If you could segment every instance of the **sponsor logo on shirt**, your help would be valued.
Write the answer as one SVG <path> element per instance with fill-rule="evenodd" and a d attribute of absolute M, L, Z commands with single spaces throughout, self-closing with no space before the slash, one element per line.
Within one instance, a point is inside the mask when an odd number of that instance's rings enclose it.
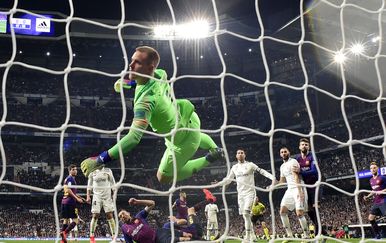
<path fill-rule="evenodd" d="M 251 175 L 248 173 L 241 173 L 236 175 L 238 177 L 245 177 Z"/>
<path fill-rule="evenodd" d="M 138 225 L 133 231 L 131 235 L 133 237 L 142 229 L 144 225 L 142 223 Z"/>
<path fill-rule="evenodd" d="M 309 165 L 308 167 L 302 167 L 301 169 L 302 171 L 306 171 L 310 170 L 310 169 Z"/>
<path fill-rule="evenodd" d="M 379 188 L 381 186 L 377 185 L 373 185 L 375 186 L 372 186 L 373 191 L 374 190 Z"/>

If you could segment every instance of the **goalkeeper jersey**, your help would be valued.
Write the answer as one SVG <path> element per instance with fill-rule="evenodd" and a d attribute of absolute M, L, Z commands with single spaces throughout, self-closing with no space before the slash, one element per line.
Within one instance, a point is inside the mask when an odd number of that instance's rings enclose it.
<path fill-rule="evenodd" d="M 262 215 L 265 209 L 264 203 L 263 205 L 261 202 L 256 203 L 258 204 L 253 204 L 252 209 L 252 215 L 258 216 Z"/>
<path fill-rule="evenodd" d="M 175 126 L 176 118 L 176 110 L 173 106 L 172 101 L 169 95 L 169 84 L 165 82 L 159 82 L 155 80 L 151 79 L 145 84 L 141 85 L 137 85 L 135 92 L 134 103 L 134 119 L 145 119 L 145 122 L 149 124 L 152 128 L 154 132 L 161 133 L 161 134 L 169 132 Z M 164 70 L 157 69 L 155 72 L 155 77 L 165 81 L 167 76 Z"/>
<path fill-rule="evenodd" d="M 109 151 L 113 158 L 118 158 L 119 152 L 119 146 L 122 146 L 122 151 L 125 154 L 138 144 L 144 132 L 137 129 L 146 130 L 149 125 L 155 133 L 162 134 L 170 132 L 175 126 L 178 118 L 178 123 L 177 127 L 186 127 L 194 110 L 194 106 L 190 101 L 183 99 L 176 100 L 177 106 L 177 110 L 173 104 L 169 93 L 170 87 L 166 81 L 167 79 L 167 75 L 165 71 L 161 69 L 156 69 L 154 75 L 155 78 L 165 81 L 166 82 L 161 82 L 154 79 L 151 79 L 143 85 L 137 85 L 135 92 L 134 103 L 134 116 L 133 120 L 130 131 L 121 141 L 112 148 Z M 181 131 L 176 134 L 174 140 L 174 144 L 177 144 L 182 141 L 187 131 Z M 171 136 L 167 137 L 166 138 L 168 144 L 171 140 Z"/>

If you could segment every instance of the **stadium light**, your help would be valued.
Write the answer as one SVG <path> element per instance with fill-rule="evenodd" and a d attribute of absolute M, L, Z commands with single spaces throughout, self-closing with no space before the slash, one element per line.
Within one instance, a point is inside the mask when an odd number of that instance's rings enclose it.
<path fill-rule="evenodd" d="M 380 40 L 381 39 L 380 36 L 375 36 L 377 37 L 373 37 L 371 41 L 374 43 Z"/>
<path fill-rule="evenodd" d="M 249 47 L 248 52 L 252 52 L 252 49 L 250 48 Z"/>
<path fill-rule="evenodd" d="M 50 56 L 50 52 L 46 52 L 46 56 Z"/>
<path fill-rule="evenodd" d="M 339 51 L 335 53 L 334 57 L 334 61 L 339 64 L 343 64 L 345 62 L 346 58 L 345 54 L 343 52 Z"/>
<path fill-rule="evenodd" d="M 23 53 L 21 49 L 19 52 L 19 54 L 22 54 Z"/>
<path fill-rule="evenodd" d="M 204 58 L 203 55 L 200 55 L 200 59 L 203 59 Z"/>
<path fill-rule="evenodd" d="M 364 48 L 365 49 L 363 44 L 359 43 L 356 43 L 352 45 L 350 49 L 353 54 L 358 55 L 362 54 L 364 52 Z"/>
<path fill-rule="evenodd" d="M 77 56 L 76 55 L 76 53 L 73 53 L 73 57 Z"/>
<path fill-rule="evenodd" d="M 99 58 L 102 58 L 102 55 L 99 55 Z"/>
<path fill-rule="evenodd" d="M 208 37 L 209 33 L 209 23 L 205 20 L 198 20 L 187 23 L 178 25 L 162 25 L 156 26 L 153 28 L 154 36 L 158 38 L 166 38 L 189 39 L 198 39 Z"/>

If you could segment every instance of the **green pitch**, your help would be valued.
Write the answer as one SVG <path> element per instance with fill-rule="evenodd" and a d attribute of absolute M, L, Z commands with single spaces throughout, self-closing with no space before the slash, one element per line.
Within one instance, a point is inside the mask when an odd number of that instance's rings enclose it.
<path fill-rule="evenodd" d="M 40 242 L 49 243 L 53 243 L 56 241 L 44 240 L 46 241 L 38 240 L 0 240 L 0 243 L 17 243 Z M 357 243 L 361 241 L 358 239 L 343 239 L 344 242 L 353 243 Z M 240 241 L 236 240 L 229 240 L 225 242 L 228 243 L 240 243 Z M 89 242 L 89 240 L 82 240 L 78 241 L 68 241 L 69 243 L 82 242 Z M 328 240 L 327 243 L 338 243 L 339 241 L 332 240 Z M 109 241 L 99 241 L 97 240 L 98 243 L 109 243 Z M 266 243 L 269 241 L 259 240 L 258 243 Z M 368 242 L 372 242 L 375 243 L 380 241 L 366 241 Z M 295 243 L 300 243 L 300 241 L 292 241 Z M 282 242 L 278 240 L 274 242 L 277 243 Z"/>

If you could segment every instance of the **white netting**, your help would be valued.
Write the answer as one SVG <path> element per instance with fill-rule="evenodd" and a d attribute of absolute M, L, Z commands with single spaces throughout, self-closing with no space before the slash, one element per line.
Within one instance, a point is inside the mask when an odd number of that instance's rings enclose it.
<path fill-rule="evenodd" d="M 194 79 L 220 80 L 221 105 L 223 114 L 223 121 L 217 129 L 202 129 L 209 134 L 220 133 L 221 143 L 225 150 L 228 172 L 232 160 L 226 140 L 231 136 L 228 131 L 238 130 L 237 135 L 246 137 L 252 135 L 267 141 L 271 172 L 277 177 L 278 165 L 275 161 L 277 150 L 276 134 L 285 134 L 289 137 L 310 137 L 312 151 L 315 155 L 323 149 L 316 151 L 318 144 L 314 139 L 324 140 L 336 146 L 325 150 L 347 149 L 351 167 L 351 178 L 355 178 L 355 190 L 351 192 L 342 189 L 337 185 L 319 180 L 315 187 L 319 190 L 320 185 L 325 185 L 341 193 L 354 198 L 362 240 L 365 236 L 361 211 L 360 198 L 361 189 L 358 174 L 359 167 L 354 154 L 354 147 L 359 144 L 367 148 L 383 150 L 383 157 L 386 153 L 385 133 L 386 129 L 383 115 L 384 87 L 382 68 L 384 55 L 382 49 L 384 1 L 373 1 L 370 8 L 359 1 L 318 1 L 311 4 L 306 10 L 304 1 L 299 2 L 299 17 L 295 19 L 300 27 L 300 36 L 294 40 L 289 40 L 275 33 L 266 34 L 261 12 L 259 8 L 259 1 L 255 1 L 255 9 L 250 11 L 255 13 L 257 22 L 255 28 L 260 30 L 259 34 L 251 37 L 224 29 L 222 25 L 224 21 L 217 12 L 219 2 L 209 1 L 213 11 L 214 27 L 210 33 L 220 65 L 219 73 L 200 75 L 178 75 L 179 66 L 175 52 L 175 40 L 168 40 L 173 69 L 169 74 L 169 81 L 172 87 L 186 79 Z M 51 190 L 6 180 L 7 159 L 2 137 L 0 141 L 2 168 L 0 184 L 14 186 L 40 192 L 54 193 L 53 203 L 57 236 L 59 236 L 60 223 L 57 205 L 58 193 L 62 191 L 65 168 L 64 145 L 67 129 L 77 129 L 102 134 L 114 134 L 119 141 L 122 133 L 131 128 L 124 125 L 128 116 L 126 110 L 125 94 L 121 91 L 122 111 L 121 123 L 116 129 L 106 130 L 70 123 L 71 109 L 71 99 L 68 88 L 68 77 L 73 72 L 88 72 L 108 77 L 123 78 L 127 73 L 131 53 L 127 53 L 123 30 L 130 27 L 152 30 L 152 25 L 125 22 L 125 1 L 121 0 L 121 18 L 118 24 L 113 25 L 74 16 L 73 2 L 69 0 L 70 14 L 65 18 L 51 20 L 60 23 L 65 23 L 65 33 L 68 52 L 68 62 L 65 68 L 60 71 L 16 61 L 17 45 L 15 32 L 11 27 L 12 47 L 12 54 L 10 59 L 0 65 L 4 70 L 2 82 L 2 93 L 3 113 L 0 125 L 0 130 L 7 126 L 15 126 L 60 133 L 60 175 L 57 186 Z M 49 127 L 7 120 L 7 77 L 11 68 L 18 66 L 55 75 L 63 75 L 66 111 L 65 122 L 59 127 Z M 73 55 L 70 26 L 74 21 L 88 24 L 116 32 L 124 59 L 124 64 L 120 72 L 113 73 L 87 68 L 73 67 Z M 373 80 L 360 79 L 363 74 L 358 68 L 350 67 L 345 62 L 333 66 L 338 68 L 341 76 L 341 88 L 337 90 L 329 90 L 310 82 L 310 77 L 314 78 L 317 74 L 307 68 L 304 49 L 313 48 L 321 55 L 325 55 L 324 59 L 328 59 L 335 54 L 341 54 L 341 59 L 350 58 L 352 49 L 350 45 L 358 40 L 349 37 L 352 30 L 368 36 L 364 30 L 353 24 L 366 18 L 370 24 L 376 22 L 376 28 L 371 25 L 375 32 L 373 48 L 371 55 L 365 52 L 356 53 L 357 57 L 368 61 L 361 68 L 373 67 L 366 78 Z M 267 131 L 261 131 L 252 126 L 248 127 L 228 122 L 229 115 L 227 97 L 240 100 L 247 92 L 227 96 L 224 86 L 227 78 L 249 85 L 261 91 L 260 96 L 255 92 L 252 96 L 264 99 L 270 122 Z M 262 68 L 265 72 L 265 80 L 261 83 L 233 72 L 229 72 L 228 55 L 222 48 L 220 39 L 225 36 L 253 44 L 258 44 Z M 295 126 L 293 130 L 287 125 L 282 127 L 273 108 L 276 102 L 271 92 L 275 87 L 286 89 L 290 92 L 299 93 L 304 97 L 304 112 L 308 115 L 307 124 L 300 124 L 301 129 Z M 347 130 L 348 139 L 337 139 L 335 134 L 327 135 L 318 131 L 310 96 L 317 93 L 337 102 L 340 109 L 330 109 L 342 113 L 343 125 L 339 128 Z M 157 195 L 169 197 L 169 212 L 173 213 L 171 208 L 173 193 L 181 189 L 215 188 L 222 186 L 221 192 L 226 220 L 225 228 L 221 229 L 223 233 L 222 239 L 233 238 L 228 236 L 230 225 L 225 180 L 213 185 L 208 181 L 206 186 L 182 185 L 177 186 L 175 179 L 168 190 L 157 190 L 140 185 L 136 185 L 134 181 L 125 181 L 126 169 L 129 165 L 120 154 L 120 179 L 116 184 L 116 188 L 127 187 Z M 267 61 L 267 44 L 295 50 L 298 67 L 303 76 L 303 82 L 297 85 L 271 78 L 272 64 Z M 347 104 L 350 99 L 376 105 L 375 119 L 380 120 L 382 135 L 356 139 L 353 135 L 350 117 L 346 114 Z M 329 30 L 324 33 L 322 25 L 313 32 L 315 40 L 307 40 L 306 34 L 312 23 L 308 22 L 307 28 L 304 13 L 310 14 L 315 21 L 324 19 L 326 25 L 334 26 L 339 32 Z M 373 92 L 371 99 L 348 93 L 348 84 L 347 75 L 352 79 L 359 77 L 359 85 Z M 276 228 L 280 226 L 275 223 L 275 218 L 278 214 L 274 206 L 273 191 L 263 189 L 265 185 L 259 185 L 255 188 L 260 192 L 269 192 L 272 234 L 276 235 Z M 15 1 L 11 9 L 3 12 L 12 18 L 16 12 L 26 13 L 44 18 L 30 10 L 18 8 L 18 1 Z M 178 23 L 172 1 L 167 1 L 173 25 Z M 321 35 L 329 37 L 339 35 L 341 39 L 332 41 L 322 40 Z M 147 131 L 146 134 L 161 137 L 157 134 Z M 240 60 L 241 65 L 250 66 L 250 63 L 245 63 Z M 172 91 L 171 96 L 175 99 L 177 94 Z M 325 12 L 315 12 L 323 7 Z M 246 111 L 243 116 L 253 116 Z M 328 69 L 333 61 L 328 60 Z M 317 218 L 320 226 L 322 224 L 321 219 Z M 176 130 L 172 130 L 170 134 L 175 134 Z M 319 170 L 319 179 L 323 172 Z M 76 187 L 85 190 L 85 186 Z M 372 83 L 372 86 L 364 85 L 368 83 Z M 371 143 L 378 140 L 378 144 Z M 192 43 L 186 42 L 186 46 Z"/>

